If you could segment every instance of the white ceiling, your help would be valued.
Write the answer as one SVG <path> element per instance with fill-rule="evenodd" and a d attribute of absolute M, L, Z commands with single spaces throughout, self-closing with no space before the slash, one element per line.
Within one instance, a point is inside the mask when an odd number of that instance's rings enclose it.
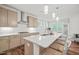
<path fill-rule="evenodd" d="M 22 11 L 31 13 L 37 16 L 38 17 L 45 19 L 51 20 L 52 18 L 52 12 L 55 12 L 58 17 L 59 15 L 60 19 L 69 18 L 72 16 L 75 16 L 73 15 L 79 14 L 79 5 L 77 4 L 47 4 L 49 8 L 49 11 L 48 15 L 45 15 L 44 12 L 44 4 L 8 4 L 12 7 L 14 7 Z M 58 11 L 57 9 L 56 11 L 56 7 L 59 7 Z"/>

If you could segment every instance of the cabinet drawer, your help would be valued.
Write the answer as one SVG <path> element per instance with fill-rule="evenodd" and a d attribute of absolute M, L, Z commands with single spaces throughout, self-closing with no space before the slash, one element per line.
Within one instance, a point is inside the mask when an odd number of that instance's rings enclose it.
<path fill-rule="evenodd" d="M 9 41 L 8 37 L 0 37 L 0 52 L 4 51 L 9 49 Z"/>
<path fill-rule="evenodd" d="M 9 40 L 10 38 L 10 46 L 8 47 L 13 48 L 14 48 L 20 45 L 20 36 L 15 35 L 17 36 L 13 35 L 15 36 L 10 36 Z"/>

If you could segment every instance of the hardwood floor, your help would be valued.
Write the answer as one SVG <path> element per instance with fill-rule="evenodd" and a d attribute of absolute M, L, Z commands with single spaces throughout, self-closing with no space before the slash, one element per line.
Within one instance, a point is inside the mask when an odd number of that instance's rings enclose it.
<path fill-rule="evenodd" d="M 79 43 L 75 42 L 72 42 L 71 45 L 68 50 L 68 55 L 79 55 Z"/>
<path fill-rule="evenodd" d="M 51 48 L 46 48 L 42 53 L 42 55 L 62 55 L 62 53 L 61 52 Z"/>
<path fill-rule="evenodd" d="M 5 51 L 4 50 L 1 54 L 0 52 L 0 55 L 24 55 L 24 45 L 18 47 Z"/>
<path fill-rule="evenodd" d="M 55 41 L 53 44 L 49 45 L 51 46 L 43 50 L 41 54 L 44 55 L 63 55 L 64 49 L 64 41 L 60 40 Z M 73 40 L 69 48 L 68 49 L 67 55 L 79 55 L 79 43 L 73 42 Z"/>
<path fill-rule="evenodd" d="M 64 43 L 66 43 L 62 40 L 58 40 L 60 39 L 57 40 L 47 48 L 44 49 L 43 47 L 40 51 L 41 51 L 40 54 L 41 55 L 63 55 L 64 49 Z M 24 45 L 17 47 L 13 49 L 7 50 L 9 51 L 4 51 L 1 53 L 0 54 L 1 55 L 24 55 Z M 68 50 L 67 55 L 79 55 L 79 43 L 73 42 L 73 40 Z"/>
<path fill-rule="evenodd" d="M 64 47 L 64 41 L 60 40 L 57 40 L 47 48 L 42 51 L 41 54 L 44 55 L 63 55 Z"/>

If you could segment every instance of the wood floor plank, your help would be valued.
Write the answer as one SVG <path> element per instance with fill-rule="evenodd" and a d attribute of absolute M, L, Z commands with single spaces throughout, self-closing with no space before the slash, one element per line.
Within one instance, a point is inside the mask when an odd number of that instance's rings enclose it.
<path fill-rule="evenodd" d="M 63 52 L 64 50 L 64 46 L 60 44 L 56 43 L 53 43 L 53 44 L 49 46 L 53 49 L 59 50 L 57 51 Z"/>
<path fill-rule="evenodd" d="M 43 55 L 62 55 L 62 53 L 53 49 L 49 48 L 48 48 L 44 50 L 42 54 Z"/>
<path fill-rule="evenodd" d="M 65 41 L 63 40 L 58 39 L 54 42 L 61 44 L 62 45 L 64 45 Z"/>
<path fill-rule="evenodd" d="M 68 54 L 71 55 L 79 55 L 79 44 L 75 42 L 72 42 L 71 45 L 68 50 Z"/>

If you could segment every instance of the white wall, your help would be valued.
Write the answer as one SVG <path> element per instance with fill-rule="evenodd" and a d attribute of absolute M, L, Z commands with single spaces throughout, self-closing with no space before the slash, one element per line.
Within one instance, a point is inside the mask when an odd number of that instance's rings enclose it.
<path fill-rule="evenodd" d="M 77 33 L 79 34 L 79 14 L 76 15 L 71 17 L 70 20 L 70 33 L 71 35 Z"/>
<path fill-rule="evenodd" d="M 79 34 L 79 14 L 76 15 L 71 17 L 70 20 L 70 35 L 77 33 Z M 17 26 L 14 30 L 13 28 L 13 32 L 20 31 L 27 31 L 27 27 L 26 24 L 18 24 L 18 28 Z M 43 22 L 42 23 L 40 22 L 37 30 L 39 31 L 43 30 L 43 29 L 48 27 L 45 23 L 44 25 L 45 22 L 43 21 L 46 19 L 39 19 L 37 20 L 42 20 Z M 23 19 L 24 19 L 25 22 L 27 18 L 26 17 L 27 15 L 31 15 L 32 16 L 31 14 L 27 13 L 26 13 Z M 18 21 L 22 20 L 19 18 L 20 16 L 21 18 L 20 12 L 19 10 L 18 13 L 19 15 L 18 16 Z M 1 27 L 0 29 L 0 33 L 3 32 L 5 32 L 1 30 Z M 11 8 L 10 7 L 10 9 L 11 9 Z M 15 11 L 16 11 L 16 10 L 15 9 Z M 43 25 L 43 26 L 42 27 L 42 25 Z M 7 30 L 7 32 L 8 32 L 8 31 Z M 41 29 L 41 28 L 42 28 L 42 29 Z"/>

